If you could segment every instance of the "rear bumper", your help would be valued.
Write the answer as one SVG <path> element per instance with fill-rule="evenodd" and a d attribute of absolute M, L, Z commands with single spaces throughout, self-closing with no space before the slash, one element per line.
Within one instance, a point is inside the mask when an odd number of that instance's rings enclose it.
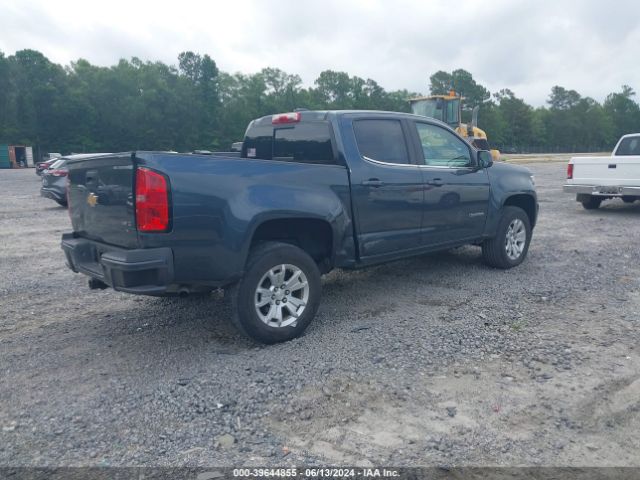
<path fill-rule="evenodd" d="M 171 248 L 136 249 L 132 250 L 124 249 L 78 237 L 73 234 L 63 234 L 61 245 L 66 257 L 68 267 L 75 272 L 84 274 L 100 281 L 118 291 L 137 294 L 158 296 L 171 294 L 174 276 L 173 255 Z"/>
<path fill-rule="evenodd" d="M 586 185 L 565 184 L 563 187 L 563 191 L 569 193 L 594 195 L 611 197 L 622 196 L 640 196 L 640 187 L 616 186 Z"/>
<path fill-rule="evenodd" d="M 59 189 L 46 187 L 41 187 L 40 192 L 41 196 L 66 204 L 67 202 L 66 195 L 66 191 L 64 192 L 59 191 Z"/>

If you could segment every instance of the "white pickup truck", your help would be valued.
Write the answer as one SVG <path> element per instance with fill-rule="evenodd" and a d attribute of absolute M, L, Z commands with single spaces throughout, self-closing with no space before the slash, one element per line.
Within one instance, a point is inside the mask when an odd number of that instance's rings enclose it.
<path fill-rule="evenodd" d="M 635 133 L 622 136 L 616 145 L 611 156 L 603 157 L 574 157 L 570 159 L 567 170 L 567 181 L 563 188 L 564 192 L 575 193 L 577 201 L 581 202 L 585 209 L 597 209 L 603 200 L 618 197 L 628 204 L 640 199 L 640 133 Z"/>

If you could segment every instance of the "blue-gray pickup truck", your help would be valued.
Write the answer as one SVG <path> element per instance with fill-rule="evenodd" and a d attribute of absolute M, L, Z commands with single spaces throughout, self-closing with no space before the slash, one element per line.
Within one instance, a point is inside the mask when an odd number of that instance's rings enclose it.
<path fill-rule="evenodd" d="M 477 151 L 445 124 L 425 117 L 401 113 L 370 111 L 299 111 L 258 118 L 249 124 L 240 152 L 212 155 L 138 152 L 69 160 L 68 200 L 73 231 L 62 236 L 62 246 L 70 269 L 90 276 L 89 286 L 145 295 L 184 295 L 222 288 L 232 304 L 233 322 L 242 332 L 260 342 L 275 343 L 299 336 L 314 318 L 321 298 L 321 275 L 335 268 L 351 269 L 468 244 L 480 245 L 485 263 L 496 268 L 511 268 L 521 263 L 527 254 L 538 209 L 533 177 L 526 168 L 493 162 L 489 151 Z"/>

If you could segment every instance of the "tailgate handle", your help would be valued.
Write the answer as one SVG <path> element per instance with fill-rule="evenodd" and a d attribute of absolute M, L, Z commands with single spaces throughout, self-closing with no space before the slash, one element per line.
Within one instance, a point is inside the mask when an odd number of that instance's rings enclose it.
<path fill-rule="evenodd" d="M 609 164 L 608 167 L 610 169 L 616 169 L 617 167 L 617 165 L 615 164 Z"/>

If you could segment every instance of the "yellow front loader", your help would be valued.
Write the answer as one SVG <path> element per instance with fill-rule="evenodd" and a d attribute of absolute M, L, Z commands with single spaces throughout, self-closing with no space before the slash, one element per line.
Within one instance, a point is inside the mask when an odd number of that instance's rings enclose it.
<path fill-rule="evenodd" d="M 486 133 L 481 129 L 477 127 L 477 119 L 479 106 L 474 107 L 472 114 L 472 120 L 470 124 L 462 123 L 462 101 L 465 98 L 457 95 L 455 91 L 451 90 L 448 95 L 434 95 L 423 97 L 414 98 L 409 100 L 412 109 L 412 113 L 440 120 L 453 128 L 471 144 L 477 149 L 490 151 L 495 162 L 500 159 L 500 152 L 495 149 L 491 149 L 488 142 Z"/>

